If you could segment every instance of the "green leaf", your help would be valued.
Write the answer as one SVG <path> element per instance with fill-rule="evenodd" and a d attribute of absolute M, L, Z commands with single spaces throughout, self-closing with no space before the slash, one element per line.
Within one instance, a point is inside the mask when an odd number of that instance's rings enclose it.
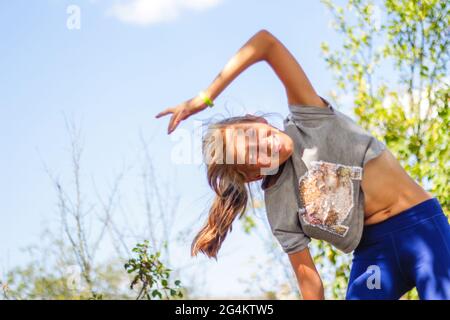
<path fill-rule="evenodd" d="M 158 290 L 154 289 L 156 290 L 153 290 L 151 295 L 153 296 L 151 297 L 155 297 L 160 294 Z"/>

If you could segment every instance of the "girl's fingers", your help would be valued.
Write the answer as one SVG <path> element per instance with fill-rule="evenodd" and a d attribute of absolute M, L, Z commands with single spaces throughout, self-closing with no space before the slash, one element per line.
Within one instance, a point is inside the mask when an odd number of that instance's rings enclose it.
<path fill-rule="evenodd" d="M 173 132 L 177 125 L 178 117 L 179 115 L 178 114 L 174 114 L 171 118 L 169 124 L 168 129 L 168 133 L 169 135 L 172 131 Z"/>
<path fill-rule="evenodd" d="M 169 124 L 169 130 L 168 132 L 169 134 L 172 133 L 183 119 L 182 118 L 182 114 L 180 113 L 176 113 L 172 118 Z"/>
<path fill-rule="evenodd" d="M 172 108 L 169 108 L 159 113 L 155 116 L 155 118 L 159 118 L 173 112 Z"/>

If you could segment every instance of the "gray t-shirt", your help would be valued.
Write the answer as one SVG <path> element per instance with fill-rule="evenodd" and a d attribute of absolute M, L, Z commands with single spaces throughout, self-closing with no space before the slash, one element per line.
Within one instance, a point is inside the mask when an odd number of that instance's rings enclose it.
<path fill-rule="evenodd" d="M 294 140 L 294 154 L 280 166 L 281 172 L 275 183 L 264 190 L 265 205 L 269 224 L 274 235 L 280 244 L 284 252 L 289 253 L 300 251 L 307 247 L 312 238 L 325 240 L 344 253 L 353 252 L 361 239 L 364 221 L 364 196 L 361 186 L 364 164 L 379 155 L 386 148 L 384 144 L 376 139 L 347 116 L 337 110 L 325 99 L 320 97 L 328 106 L 327 108 L 309 105 L 288 104 L 290 112 L 284 121 L 284 132 Z"/>

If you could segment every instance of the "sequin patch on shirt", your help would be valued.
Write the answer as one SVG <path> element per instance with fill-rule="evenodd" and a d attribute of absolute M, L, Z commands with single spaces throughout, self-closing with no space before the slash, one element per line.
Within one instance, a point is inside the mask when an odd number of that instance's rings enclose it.
<path fill-rule="evenodd" d="M 299 180 L 299 189 L 300 197 L 305 207 L 299 210 L 299 214 L 305 223 L 322 229 L 342 237 L 346 236 L 349 227 L 343 224 L 354 205 L 353 198 L 353 184 L 352 179 L 357 180 L 362 180 L 362 168 L 320 161 L 311 161 L 311 167 Z"/>

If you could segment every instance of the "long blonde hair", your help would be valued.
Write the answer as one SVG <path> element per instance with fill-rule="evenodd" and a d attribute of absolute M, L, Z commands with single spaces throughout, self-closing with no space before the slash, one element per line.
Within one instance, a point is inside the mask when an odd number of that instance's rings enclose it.
<path fill-rule="evenodd" d="M 195 237 L 191 246 L 191 256 L 196 256 L 199 251 L 211 258 L 217 259 L 217 254 L 228 233 L 232 231 L 232 224 L 236 217 L 242 218 L 246 210 L 249 198 L 249 193 L 251 199 L 251 192 L 243 174 L 237 170 L 236 164 L 228 164 L 217 158 L 225 154 L 219 155 L 214 153 L 216 140 L 213 133 L 215 129 L 219 129 L 220 132 L 229 125 L 250 122 L 260 122 L 260 117 L 249 115 L 243 116 L 231 117 L 217 122 L 209 126 L 206 134 L 204 135 L 202 143 L 202 149 L 204 157 L 211 157 L 211 161 L 207 161 L 207 178 L 209 186 L 213 189 L 216 194 L 209 212 L 207 220 L 205 224 Z M 227 148 L 224 142 L 223 149 Z"/>

